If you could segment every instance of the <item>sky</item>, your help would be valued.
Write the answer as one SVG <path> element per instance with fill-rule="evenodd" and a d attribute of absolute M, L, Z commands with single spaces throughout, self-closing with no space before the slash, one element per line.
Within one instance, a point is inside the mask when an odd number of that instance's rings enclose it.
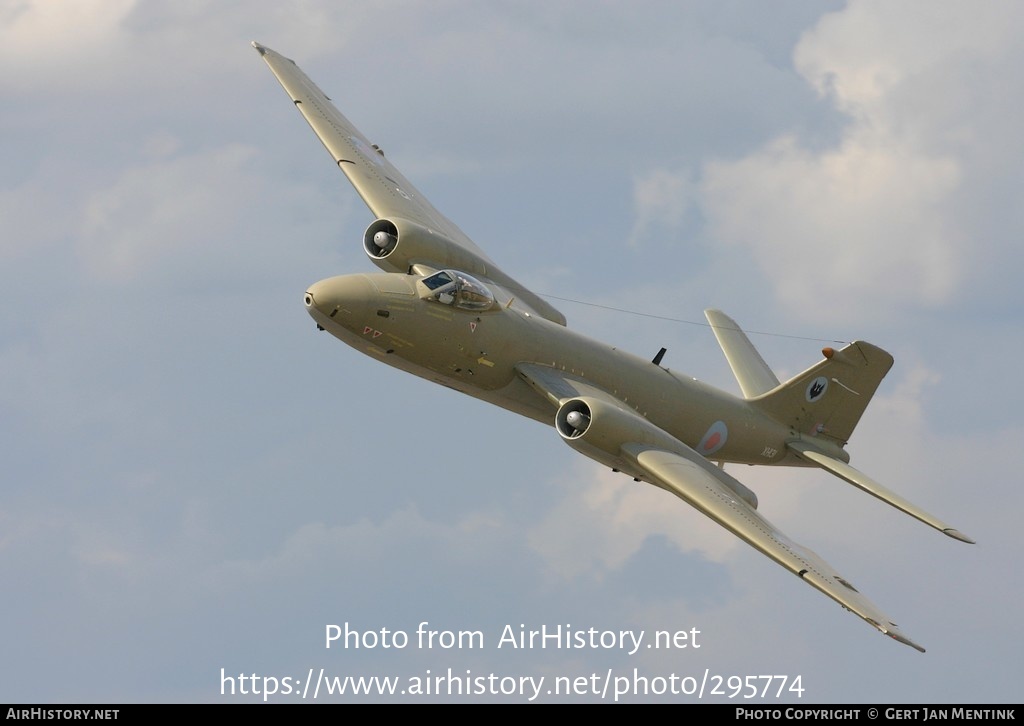
<path fill-rule="evenodd" d="M 529 701 L 531 679 L 546 678 L 538 702 L 622 700 L 756 705 L 842 703 L 1016 703 L 1024 676 L 1021 555 L 1024 321 L 1023 147 L 1018 139 L 1024 100 L 1024 6 L 1008 0 L 605 2 L 192 2 L 0 0 L 0 452 L 4 464 L 0 500 L 0 702 L 301 702 L 307 676 L 400 678 L 402 690 L 449 671 L 487 693 L 317 696 L 317 701 Z M 854 465 L 978 541 L 974 547 L 949 539 L 822 471 L 729 467 L 760 499 L 760 512 L 796 541 L 817 551 L 928 650 L 923 654 L 891 641 L 667 493 L 614 474 L 566 447 L 552 429 L 382 365 L 316 330 L 301 301 L 307 284 L 338 274 L 375 271 L 360 245 L 370 216 L 250 44 L 254 39 L 294 59 L 416 186 L 509 273 L 561 309 L 574 329 L 644 356 L 668 348 L 663 365 L 739 393 L 701 311 L 719 307 L 738 320 L 782 380 L 813 364 L 830 341 L 871 340 L 897 360 L 848 445 Z M 688 633 L 671 648 L 515 648 L 500 639 L 506 628 Z M 777 675 L 766 698 L 729 698 L 731 677 Z M 421 644 L 416 631 L 480 635 L 449 647 Z M 359 635 L 326 647 L 332 625 Z"/>

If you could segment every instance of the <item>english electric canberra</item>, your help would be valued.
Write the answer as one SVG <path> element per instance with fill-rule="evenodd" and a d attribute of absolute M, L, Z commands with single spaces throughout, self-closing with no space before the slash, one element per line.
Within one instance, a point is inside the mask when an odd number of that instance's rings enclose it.
<path fill-rule="evenodd" d="M 893 639 L 923 651 L 871 602 L 819 556 L 789 539 L 757 512 L 757 495 L 723 469 L 725 463 L 820 467 L 959 541 L 974 541 L 851 467 L 844 446 L 894 359 L 884 350 L 859 340 L 839 349 L 824 348 L 822 360 L 782 384 L 736 324 L 722 312 L 710 310 L 705 313 L 742 390 L 741 398 L 661 366 L 663 351 L 649 361 L 571 331 L 560 312 L 505 273 L 453 223 L 438 212 L 334 106 L 331 101 L 292 61 L 256 42 L 252 43 L 375 218 L 363 235 L 364 252 L 383 272 L 332 277 L 312 284 L 304 295 L 305 306 L 319 328 L 379 361 L 552 426 L 570 447 L 608 467 L 671 492 Z"/>

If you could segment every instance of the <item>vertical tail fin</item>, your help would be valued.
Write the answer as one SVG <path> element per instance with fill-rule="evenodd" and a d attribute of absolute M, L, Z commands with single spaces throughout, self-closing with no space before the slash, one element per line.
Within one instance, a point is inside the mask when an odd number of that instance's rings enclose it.
<path fill-rule="evenodd" d="M 973 544 L 974 540 L 893 492 L 848 464 L 849 456 L 843 449 L 881 382 L 893 364 L 892 356 L 877 346 L 861 341 L 852 343 L 837 351 L 831 348 L 822 349 L 824 359 L 781 385 L 745 334 L 731 318 L 717 310 L 706 310 L 706 315 L 749 404 L 790 427 L 792 437 L 785 445 L 799 460 L 818 466 L 900 510 L 960 541 Z"/>
<path fill-rule="evenodd" d="M 822 349 L 825 359 L 770 391 L 752 400 L 752 404 L 791 427 L 795 432 L 830 441 L 841 447 L 845 446 L 880 383 L 893 364 L 892 356 L 877 346 L 861 341 L 856 341 L 837 351 L 831 348 Z"/>
<path fill-rule="evenodd" d="M 704 313 L 746 398 L 753 398 L 773 389 L 779 385 L 778 379 L 734 320 L 720 310 L 708 309 Z"/>
<path fill-rule="evenodd" d="M 706 310 L 705 314 L 743 392 L 752 404 L 793 429 L 794 434 L 801 433 L 828 440 L 840 447 L 845 445 L 881 381 L 893 364 L 892 356 L 877 346 L 864 342 L 854 342 L 837 351 L 829 347 L 822 350 L 825 359 L 786 382 L 781 384 L 746 335 L 730 317 L 718 310 Z"/>

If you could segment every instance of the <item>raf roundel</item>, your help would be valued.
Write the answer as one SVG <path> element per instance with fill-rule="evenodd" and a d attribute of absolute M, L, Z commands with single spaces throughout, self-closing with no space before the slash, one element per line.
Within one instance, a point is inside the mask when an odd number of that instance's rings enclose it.
<path fill-rule="evenodd" d="M 722 448 L 725 444 L 728 438 L 728 430 L 724 421 L 719 420 L 714 423 L 705 434 L 698 445 L 697 449 L 703 456 L 709 456 Z"/>

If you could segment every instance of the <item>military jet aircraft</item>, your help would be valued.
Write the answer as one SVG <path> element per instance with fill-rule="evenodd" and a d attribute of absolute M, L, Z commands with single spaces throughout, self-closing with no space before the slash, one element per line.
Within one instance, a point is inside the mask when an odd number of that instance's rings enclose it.
<path fill-rule="evenodd" d="M 453 223 L 435 209 L 366 137 L 356 129 L 293 61 L 253 41 L 254 46 L 375 217 L 363 234 L 363 250 L 382 273 L 341 275 L 316 282 L 304 294 L 305 307 L 318 326 L 357 350 L 399 369 L 551 425 L 570 447 L 610 468 L 671 492 L 893 639 L 925 651 L 817 554 L 793 542 L 757 512 L 757 496 L 723 469 L 725 463 L 820 467 L 957 540 L 974 541 L 851 467 L 844 447 L 894 358 L 877 346 L 859 340 L 839 349 L 824 348 L 821 360 L 787 382 L 780 382 L 736 323 L 719 310 L 705 313 L 740 386 L 741 398 L 661 366 L 663 350 L 649 361 L 573 332 L 560 312 L 505 273 Z"/>

